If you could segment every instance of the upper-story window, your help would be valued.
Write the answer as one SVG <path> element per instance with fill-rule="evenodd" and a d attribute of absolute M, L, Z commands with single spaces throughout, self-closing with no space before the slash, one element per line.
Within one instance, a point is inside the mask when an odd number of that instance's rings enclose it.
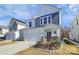
<path fill-rule="evenodd" d="M 14 30 L 17 30 L 17 23 L 15 21 L 13 25 Z"/>
<path fill-rule="evenodd" d="M 49 15 L 48 19 L 48 23 L 51 23 L 51 17 Z"/>
<path fill-rule="evenodd" d="M 29 27 L 32 27 L 32 22 L 29 22 Z"/>
<path fill-rule="evenodd" d="M 41 23 L 42 25 L 42 19 L 40 19 Z"/>
<path fill-rule="evenodd" d="M 45 17 L 44 20 L 44 24 L 47 24 L 47 17 Z"/>

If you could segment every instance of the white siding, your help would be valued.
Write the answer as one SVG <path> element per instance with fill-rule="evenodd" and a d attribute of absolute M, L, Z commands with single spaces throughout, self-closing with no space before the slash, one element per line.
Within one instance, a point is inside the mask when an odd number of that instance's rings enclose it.
<path fill-rule="evenodd" d="M 24 29 L 26 27 L 23 25 L 18 24 L 18 30 Z"/>
<path fill-rule="evenodd" d="M 3 34 L 5 34 L 10 30 L 7 29 L 2 29 Z"/>
<path fill-rule="evenodd" d="M 78 16 L 73 20 L 72 25 L 70 35 L 70 39 L 74 40 L 74 39 L 79 42 L 79 37 L 78 39 L 79 31 L 79 16 Z M 77 18 L 78 20 L 78 26 L 77 23 Z"/>
<path fill-rule="evenodd" d="M 57 36 L 60 37 L 61 37 L 61 32 L 59 28 L 57 31 Z"/>
<path fill-rule="evenodd" d="M 41 39 L 41 35 L 43 35 L 43 31 L 41 30 L 36 29 L 30 30 L 27 31 L 27 28 L 24 32 L 24 36 L 26 40 L 33 41 L 39 41 Z"/>
<path fill-rule="evenodd" d="M 26 20 L 26 28 L 31 28 L 29 26 L 29 22 L 32 22 L 31 26 L 32 25 L 31 29 L 32 28 L 35 27 L 35 20 L 33 19 L 29 19 L 31 20 Z"/>
<path fill-rule="evenodd" d="M 2 37 L 10 30 L 3 28 L 2 29 L 2 34 L 0 34 L 0 37 Z"/>
<path fill-rule="evenodd" d="M 15 34 L 15 39 L 19 38 L 19 31 L 16 31 Z"/>
<path fill-rule="evenodd" d="M 41 39 L 41 36 L 44 36 L 45 37 L 47 36 L 47 31 L 51 31 L 52 32 L 52 36 L 57 36 L 57 37 L 60 37 L 60 27 L 55 25 L 51 25 L 52 24 L 49 25 L 44 27 L 40 27 L 41 28 L 25 29 L 23 33 L 24 33 L 25 40 L 30 40 L 30 41 L 39 41 Z M 56 31 L 58 33 L 54 34 L 54 31 Z M 51 25 L 51 26 L 50 25 Z"/>

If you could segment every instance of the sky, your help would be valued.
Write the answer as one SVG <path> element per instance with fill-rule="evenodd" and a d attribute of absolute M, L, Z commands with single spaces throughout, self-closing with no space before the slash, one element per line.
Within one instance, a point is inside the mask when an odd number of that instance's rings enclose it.
<path fill-rule="evenodd" d="M 38 4 L 0 4 L 0 25 L 2 25 L 7 26 L 11 20 L 11 18 L 16 18 L 20 20 L 24 21 L 28 19 L 32 18 L 33 14 L 34 16 L 37 11 L 38 10 L 39 10 L 41 6 Z M 74 17 L 78 15 L 79 11 L 78 13 L 79 9 L 79 5 L 77 4 L 53 4 L 49 6 L 61 8 L 61 25 L 66 27 L 70 27 L 71 25 L 72 20 L 74 20 Z"/>

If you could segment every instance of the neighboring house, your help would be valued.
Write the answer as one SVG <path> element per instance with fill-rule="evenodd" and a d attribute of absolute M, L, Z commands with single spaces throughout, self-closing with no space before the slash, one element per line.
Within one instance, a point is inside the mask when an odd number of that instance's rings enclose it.
<path fill-rule="evenodd" d="M 42 5 L 42 6 L 38 11 L 33 18 L 26 20 L 26 29 L 23 29 L 23 33 L 24 31 L 23 35 L 26 40 L 34 41 L 38 41 L 42 38 L 43 38 L 47 41 L 50 41 L 53 37 L 57 37 L 61 38 L 60 33 L 60 28 L 61 30 L 60 23 L 60 9 L 58 8 L 54 8 L 50 6 L 46 5 Z"/>
<path fill-rule="evenodd" d="M 74 40 L 75 41 L 79 42 L 79 15 L 77 16 L 76 16 L 72 23 L 70 35 L 70 39 Z"/>
<path fill-rule="evenodd" d="M 0 25 L 0 39 L 4 38 L 6 34 L 9 30 L 8 27 Z"/>
<path fill-rule="evenodd" d="M 11 40 L 16 40 L 17 38 L 17 40 L 22 38 L 20 38 L 21 32 L 20 34 L 21 31 L 20 30 L 25 28 L 25 22 L 19 20 L 15 18 L 14 18 L 10 21 L 9 26 L 9 31 L 6 35 L 6 39 L 10 40 L 13 39 Z"/>

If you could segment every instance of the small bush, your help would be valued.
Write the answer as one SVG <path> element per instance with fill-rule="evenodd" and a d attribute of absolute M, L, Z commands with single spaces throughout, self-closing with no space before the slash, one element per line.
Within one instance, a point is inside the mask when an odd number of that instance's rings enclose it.
<path fill-rule="evenodd" d="M 59 38 L 55 38 L 57 39 L 53 39 L 47 43 L 48 46 L 52 48 L 53 47 L 57 48 L 61 46 L 60 45 Z"/>

